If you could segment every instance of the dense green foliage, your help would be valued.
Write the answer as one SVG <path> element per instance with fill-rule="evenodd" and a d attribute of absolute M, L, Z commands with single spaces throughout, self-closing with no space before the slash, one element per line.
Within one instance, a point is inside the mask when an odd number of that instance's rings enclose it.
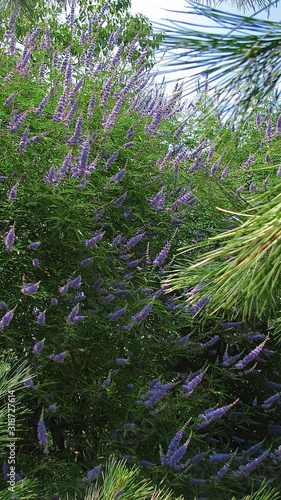
<path fill-rule="evenodd" d="M 280 498 L 280 347 L 274 336 L 278 328 L 280 297 L 280 269 L 274 264 L 272 271 L 266 259 L 279 261 L 277 251 L 254 265 L 254 277 L 258 266 L 268 265 L 268 292 L 259 295 L 249 313 L 248 299 L 235 303 L 227 296 L 211 310 L 203 307 L 207 302 L 199 271 L 183 277 L 169 293 L 167 280 L 178 264 L 177 248 L 191 246 L 191 251 L 181 257 L 184 269 L 201 259 L 206 246 L 218 255 L 207 272 L 216 276 L 230 255 L 228 247 L 219 245 L 233 225 L 238 241 L 249 212 L 262 221 L 256 229 L 262 231 L 263 204 L 273 208 L 280 181 L 280 105 L 277 98 L 258 107 L 258 115 L 244 124 L 226 124 L 213 112 L 213 98 L 203 91 L 192 105 L 184 105 L 178 83 L 171 96 L 166 96 L 164 86 L 155 86 L 148 70 L 153 57 L 153 43 L 148 25 L 147 48 L 134 29 L 128 41 L 116 19 L 116 26 L 106 24 L 107 6 L 97 8 L 93 21 L 91 9 L 75 18 L 73 10 L 64 22 L 61 14 L 49 12 L 45 20 L 28 35 L 24 18 L 3 16 L 1 28 L 0 102 L 1 202 L 0 288 L 2 371 L 9 381 L 1 394 L 0 432 L 3 438 L 0 450 L 3 467 L 0 489 L 2 499 L 145 499 L 244 498 L 272 499 Z M 16 484 L 9 491 L 9 451 L 5 426 L 10 390 L 15 390 L 17 400 L 16 451 Z M 274 213 L 275 235 L 279 242 L 280 215 Z M 230 251 L 238 251 L 234 242 Z M 24 361 L 24 370 L 16 368 Z"/>

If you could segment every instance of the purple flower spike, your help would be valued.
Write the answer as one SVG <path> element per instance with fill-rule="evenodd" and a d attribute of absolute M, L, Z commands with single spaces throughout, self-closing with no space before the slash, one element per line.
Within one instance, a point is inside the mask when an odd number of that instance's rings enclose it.
<path fill-rule="evenodd" d="M 75 321 L 76 316 L 78 315 L 79 309 L 79 304 L 76 304 L 72 309 L 69 315 L 67 316 L 66 321 L 69 326 L 71 326 Z"/>
<path fill-rule="evenodd" d="M 79 266 L 84 267 L 86 267 L 92 264 L 93 262 L 93 258 L 89 257 L 91 258 L 87 258 L 82 261 L 79 262 Z"/>
<path fill-rule="evenodd" d="M 125 193 L 120 196 L 120 197 L 113 201 L 113 204 L 118 208 L 120 207 L 125 200 L 127 195 L 127 193 Z M 280 169 L 281 171 L 281 166 Z"/>
<path fill-rule="evenodd" d="M 126 308 L 121 308 L 123 309 L 116 310 L 116 311 L 109 314 L 108 315 L 108 316 L 111 320 L 116 321 L 122 316 L 125 314 L 126 310 Z"/>
<path fill-rule="evenodd" d="M 73 279 L 74 280 L 69 280 L 68 283 L 69 288 L 71 288 L 75 290 L 77 290 L 81 287 L 82 281 L 80 274 L 79 276 Z"/>
<path fill-rule="evenodd" d="M 36 241 L 38 242 L 33 242 L 28 245 L 28 248 L 31 249 L 37 249 L 41 244 L 41 242 Z"/>
<path fill-rule="evenodd" d="M 94 469 L 90 470 L 87 474 L 87 479 L 88 481 L 92 481 L 97 477 L 101 470 L 101 466 L 96 466 Z"/>
<path fill-rule="evenodd" d="M 11 105 L 14 99 L 15 95 L 13 92 L 6 100 L 4 105 L 7 106 Z"/>
<path fill-rule="evenodd" d="M 118 365 L 123 366 L 128 364 L 129 359 L 121 358 L 116 358 L 116 360 L 115 360 Z"/>
<path fill-rule="evenodd" d="M 66 356 L 66 352 L 63 352 L 57 355 L 50 355 L 50 359 L 51 359 L 56 363 L 60 363 L 64 361 L 62 360 L 64 360 Z"/>
<path fill-rule="evenodd" d="M 35 267 L 39 267 L 39 260 L 36 258 L 32 260 L 32 265 Z"/>
<path fill-rule="evenodd" d="M 15 241 L 15 235 L 14 226 L 12 226 L 6 235 L 5 240 L 5 244 L 7 252 L 8 251 L 12 251 L 12 247 Z"/>
<path fill-rule="evenodd" d="M 189 382 L 186 384 L 182 385 L 183 390 L 184 388 L 185 393 L 182 397 L 186 397 L 190 395 L 197 386 L 202 380 L 203 376 L 203 373 L 200 373 Z"/>
<path fill-rule="evenodd" d="M 166 242 L 165 246 L 163 248 L 153 261 L 153 265 L 158 266 L 162 265 L 167 257 L 169 251 L 171 246 L 171 244 L 170 242 Z"/>
<path fill-rule="evenodd" d="M 24 386 L 35 390 L 36 388 L 33 381 L 31 380 L 33 379 L 27 379 L 29 380 L 25 380 L 23 383 Z"/>
<path fill-rule="evenodd" d="M 13 318 L 14 314 L 14 309 L 9 311 L 2 317 L 2 318 L 0 322 L 0 330 L 1 330 L 9 325 Z"/>
<path fill-rule="evenodd" d="M 39 288 L 40 282 L 33 284 L 23 284 L 21 290 L 21 292 L 25 295 L 32 295 L 37 292 Z"/>
<path fill-rule="evenodd" d="M 69 287 L 68 282 L 67 284 L 61 287 L 59 287 L 59 292 L 61 295 L 65 295 L 68 291 Z"/>
<path fill-rule="evenodd" d="M 269 337 L 265 337 L 267 338 L 253 350 L 235 365 L 236 368 L 239 369 L 243 369 L 258 356 L 262 351 L 266 343 L 269 339 Z"/>
<path fill-rule="evenodd" d="M 54 414 L 55 412 L 56 414 L 57 408 L 55 405 L 49 405 L 49 407 L 48 408 L 50 412 Z"/>
<path fill-rule="evenodd" d="M 142 309 L 142 310 L 131 318 L 132 322 L 137 325 L 140 325 L 141 322 L 144 321 L 151 311 L 153 306 L 153 301 L 149 303 Z"/>
<path fill-rule="evenodd" d="M 40 312 L 37 317 L 37 321 L 38 325 L 42 326 L 45 325 L 45 310 L 44 312 Z"/>
<path fill-rule="evenodd" d="M 252 471 L 256 469 L 260 464 L 260 463 L 266 459 L 269 454 L 269 450 L 266 450 L 259 456 L 245 465 L 241 465 L 238 470 L 239 471 L 234 471 L 233 470 L 232 475 L 236 477 L 248 477 Z"/>
<path fill-rule="evenodd" d="M 8 200 L 11 201 L 16 200 L 17 198 L 17 185 L 14 185 L 11 189 L 8 196 Z"/>
<path fill-rule="evenodd" d="M 44 422 L 42 418 L 40 418 L 40 420 L 38 422 L 37 431 L 38 437 L 38 441 L 40 446 L 47 446 L 48 442 L 48 440 L 46 428 Z"/>
<path fill-rule="evenodd" d="M 32 352 L 35 355 L 39 355 L 42 350 L 44 346 L 44 340 L 42 341 L 38 341 L 34 346 Z"/>
<path fill-rule="evenodd" d="M 198 427 L 202 428 L 206 426 L 213 421 L 219 419 L 236 404 L 239 400 L 238 398 L 237 400 L 230 404 L 219 408 L 215 410 L 211 409 L 204 412 L 204 414 L 200 414 L 199 417 L 202 421 L 197 424 Z"/>
<path fill-rule="evenodd" d="M 105 233 L 103 232 L 98 232 L 90 239 L 86 239 L 85 242 L 86 249 L 90 249 L 91 248 L 95 245 L 101 240 Z"/>

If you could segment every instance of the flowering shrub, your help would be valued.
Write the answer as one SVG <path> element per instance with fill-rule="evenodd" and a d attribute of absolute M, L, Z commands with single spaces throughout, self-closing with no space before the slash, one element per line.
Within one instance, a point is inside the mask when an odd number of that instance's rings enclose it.
<path fill-rule="evenodd" d="M 150 476 L 156 484 L 165 476 L 171 485 L 176 477 L 176 493 L 190 499 L 201 492 L 213 498 L 224 491 L 225 498 L 250 492 L 252 481 L 260 484 L 261 471 L 277 483 L 280 457 L 279 392 L 277 351 L 265 323 L 258 324 L 262 332 L 242 321 L 223 323 L 219 317 L 199 319 L 207 300 L 195 300 L 204 283 L 178 294 L 168 291 L 161 281 L 171 266 L 177 247 L 200 240 L 214 231 L 212 225 L 224 229 L 231 223 L 225 214 L 216 215 L 208 228 L 203 211 L 210 213 L 209 201 L 203 193 L 206 189 L 222 199 L 228 182 L 233 189 L 223 208 L 240 207 L 243 203 L 234 190 L 233 172 L 220 166 L 220 146 L 215 152 L 211 136 L 182 123 L 183 104 L 181 98 L 181 87 L 177 84 L 172 95 L 167 97 L 163 85 L 155 88 L 146 69 L 149 64 L 148 50 L 135 38 L 127 45 L 120 40 L 121 25 L 110 33 L 102 51 L 96 51 L 96 37 L 102 28 L 108 2 L 82 29 L 72 12 L 66 23 L 60 17 L 60 29 L 64 29 L 70 44 L 60 47 L 58 21 L 50 17 L 26 35 L 23 43 L 15 43 L 18 30 L 16 17 L 4 20 L 1 29 L 1 129 L 0 142 L 2 162 L 1 191 L 1 348 L 15 360 L 25 359 L 32 374 L 23 380 L 21 391 L 26 413 L 23 426 L 18 430 L 17 469 L 22 481 L 34 480 L 34 494 L 46 498 L 75 494 L 82 499 L 88 482 L 98 478 L 102 462 L 113 453 L 128 463 L 141 464 L 144 476 Z M 168 151 L 167 144 L 181 137 L 184 145 Z M 186 306 L 187 296 L 196 297 L 191 307 Z M 1 487 L 7 492 L 5 475 Z M 269 361 L 276 358 L 274 368 Z"/>

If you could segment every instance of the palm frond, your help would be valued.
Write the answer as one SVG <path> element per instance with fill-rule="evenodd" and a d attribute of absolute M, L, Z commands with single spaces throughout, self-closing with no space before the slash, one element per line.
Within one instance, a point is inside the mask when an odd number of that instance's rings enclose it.
<path fill-rule="evenodd" d="M 278 0 L 273 2 L 269 0 L 232 0 L 231 4 L 239 10 L 241 10 L 245 11 L 249 9 L 256 11 L 260 9 L 264 9 L 262 10 L 269 9 L 273 5 L 277 5 L 278 1 Z M 215 1 L 209 0 L 202 0 L 202 3 L 204 3 L 207 5 L 212 5 L 216 7 L 217 5 L 221 5 L 226 0 L 213 0 Z"/>
<path fill-rule="evenodd" d="M 185 263 L 177 268 L 166 278 L 165 283 L 168 287 L 168 291 L 183 289 L 194 290 L 196 286 L 196 293 L 187 292 L 187 312 L 196 310 L 196 306 L 200 301 L 209 302 L 209 310 L 212 315 L 221 310 L 234 317 L 237 313 L 242 316 L 244 320 L 259 319 L 271 313 L 275 314 L 280 309 L 281 253 L 280 243 L 281 239 L 281 203 L 280 184 L 272 189 L 273 198 L 269 199 L 267 192 L 259 196 L 259 205 L 240 215 L 240 219 L 245 219 L 236 228 L 208 239 L 205 244 L 201 244 L 200 249 L 207 246 L 207 250 L 189 265 Z M 181 253 L 188 253 L 195 249 L 195 246 L 181 249 Z"/>
<path fill-rule="evenodd" d="M 203 6 L 191 0 L 188 2 L 193 9 L 182 12 L 188 18 L 188 14 L 195 14 L 212 21 L 215 28 L 214 32 L 207 32 L 197 28 L 210 28 L 210 26 L 196 25 L 191 22 L 171 19 L 159 26 L 166 34 L 162 44 L 162 49 L 166 51 L 166 64 L 171 67 L 171 71 L 185 70 L 194 72 L 192 76 L 187 76 L 185 83 L 185 91 L 187 95 L 193 93 L 198 84 L 198 79 L 208 76 L 209 89 L 217 93 L 218 101 L 226 112 L 236 104 L 245 109 L 249 107 L 253 98 L 262 99 L 280 83 L 281 73 L 281 62 L 280 58 L 281 38 L 281 23 L 228 13 L 207 6 Z"/>
<path fill-rule="evenodd" d="M 125 500 L 183 500 L 182 496 L 175 498 L 172 492 L 164 487 L 154 487 L 150 481 L 143 479 L 139 479 L 140 472 L 140 468 L 136 466 L 129 468 L 123 460 L 117 460 L 115 456 L 111 456 L 106 465 L 104 473 L 102 475 L 102 485 L 97 478 L 97 480 L 95 484 L 89 487 L 84 500 L 114 500 L 114 498 L 121 498 Z"/>
<path fill-rule="evenodd" d="M 281 498 L 281 492 L 275 488 L 269 487 L 270 486 L 264 480 L 263 482 L 258 490 L 244 497 L 243 496 L 243 500 L 280 500 Z M 236 497 L 233 497 L 232 500 L 236 500 Z"/>

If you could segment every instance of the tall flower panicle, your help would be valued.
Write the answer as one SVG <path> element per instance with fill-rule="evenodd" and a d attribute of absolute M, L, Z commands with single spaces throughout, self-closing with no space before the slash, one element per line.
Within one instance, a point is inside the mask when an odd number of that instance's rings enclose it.
<path fill-rule="evenodd" d="M 4 314 L 0 321 L 0 330 L 6 327 L 8 327 L 14 316 L 14 313 L 15 309 L 12 309 Z"/>
<path fill-rule="evenodd" d="M 164 209 L 165 201 L 164 188 L 162 188 L 156 195 L 148 200 L 151 205 L 152 208 L 156 211 L 161 211 Z"/>
<path fill-rule="evenodd" d="M 136 325 L 140 325 L 142 321 L 144 321 L 151 311 L 153 306 L 153 301 L 144 306 L 144 307 L 140 312 L 133 316 L 132 315 L 131 321 Z"/>
<path fill-rule="evenodd" d="M 100 474 L 101 470 L 101 466 L 96 466 L 95 468 L 91 470 L 87 473 L 87 478 L 86 476 L 85 480 L 92 481 Z"/>
<path fill-rule="evenodd" d="M 7 251 L 12 251 L 12 248 L 14 244 L 15 240 L 15 233 L 14 226 L 12 226 L 7 233 L 5 239 L 5 246 Z"/>
<path fill-rule="evenodd" d="M 95 104 L 96 98 L 94 93 L 91 98 L 88 106 L 87 117 L 88 120 L 91 121 L 93 116 L 93 111 Z"/>
<path fill-rule="evenodd" d="M 167 209 L 169 211 L 171 211 L 177 208 L 182 204 L 187 204 L 192 196 L 192 192 L 185 192 L 177 198 Z"/>
<path fill-rule="evenodd" d="M 15 96 L 15 95 L 13 92 L 6 100 L 4 105 L 7 106 L 11 105 L 14 100 Z"/>
<path fill-rule="evenodd" d="M 127 196 L 127 193 L 123 193 L 122 195 L 115 200 L 113 200 L 113 204 L 118 208 L 120 207 L 125 200 Z"/>
<path fill-rule="evenodd" d="M 175 384 L 171 382 L 164 384 L 163 384 L 159 381 L 161 380 L 155 379 L 158 380 L 152 388 L 146 394 L 141 396 L 141 403 L 148 407 L 152 407 L 157 404 L 157 403 L 162 397 L 166 395 L 168 391 L 174 388 Z"/>
<path fill-rule="evenodd" d="M 48 357 L 56 363 L 60 363 L 63 362 L 63 361 L 66 357 L 66 352 L 62 352 L 56 355 L 51 354 L 51 355 Z"/>
<path fill-rule="evenodd" d="M 170 242 L 166 242 L 165 246 L 163 248 L 160 252 L 155 258 L 153 262 L 153 265 L 158 266 L 162 265 L 167 257 L 171 246 L 171 244 Z"/>
<path fill-rule="evenodd" d="M 88 239 L 85 240 L 85 243 L 86 249 L 90 249 L 91 248 L 99 242 L 103 237 L 105 233 L 103 232 L 97 232 L 92 238 Z"/>
<path fill-rule="evenodd" d="M 17 184 L 15 184 L 11 189 L 9 193 L 8 198 L 9 201 L 13 201 L 17 199 Z"/>
<path fill-rule="evenodd" d="M 259 356 L 263 349 L 266 343 L 269 339 L 269 337 L 265 337 L 267 338 L 262 342 L 254 349 L 247 355 L 241 360 L 237 363 L 235 365 L 236 368 L 239 369 L 244 369 L 245 367 Z"/>
<path fill-rule="evenodd" d="M 183 397 L 188 397 L 194 390 L 201 381 L 202 381 L 204 373 L 202 372 L 199 373 L 199 374 L 194 377 L 183 384 L 182 387 L 185 392 L 184 391 Z"/>
<path fill-rule="evenodd" d="M 69 288 L 68 282 L 67 284 L 61 287 L 59 287 L 59 292 L 61 295 L 65 295 L 68 292 Z"/>
<path fill-rule="evenodd" d="M 272 136 L 272 119 L 270 118 L 267 125 L 266 131 L 266 135 L 269 140 Z"/>
<path fill-rule="evenodd" d="M 71 280 L 68 280 L 68 284 L 69 288 L 71 288 L 75 290 L 77 290 L 81 287 L 82 283 L 82 279 L 80 275 L 75 278 Z"/>
<path fill-rule="evenodd" d="M 272 404 L 276 401 L 280 399 L 281 395 L 281 392 L 278 392 L 264 401 L 263 402 L 261 406 L 262 409 L 264 410 L 268 410 Z"/>
<path fill-rule="evenodd" d="M 89 140 L 85 140 L 82 145 L 81 152 L 80 160 L 79 161 L 79 170 L 82 174 L 83 173 L 85 172 L 88 161 L 90 146 L 90 142 Z"/>
<path fill-rule="evenodd" d="M 41 117 L 42 115 L 42 113 L 48 102 L 50 98 L 50 93 L 48 92 L 43 99 L 39 104 L 35 112 L 37 115 L 37 116 Z"/>
<path fill-rule="evenodd" d="M 254 162 L 255 158 L 253 154 L 251 154 L 247 160 L 246 160 L 242 166 L 242 167 L 244 170 L 248 169 L 249 166 Z"/>
<path fill-rule="evenodd" d="M 67 96 L 65 92 L 63 92 L 60 98 L 55 112 L 52 119 L 54 120 L 52 121 L 58 122 L 62 121 L 63 115 L 67 100 Z"/>
<path fill-rule="evenodd" d="M 280 134 L 281 132 L 281 115 L 279 115 L 276 122 L 276 134 Z"/>
<path fill-rule="evenodd" d="M 24 112 L 16 114 L 10 121 L 7 127 L 12 133 L 16 133 L 25 121 L 27 117 L 28 113 L 28 111 L 24 111 Z"/>
<path fill-rule="evenodd" d="M 132 248 L 138 244 L 144 237 L 144 233 L 140 233 L 133 237 L 128 240 L 125 246 L 126 251 L 130 250 Z"/>
<path fill-rule="evenodd" d="M 37 317 L 37 321 L 38 325 L 45 325 L 46 318 L 45 315 L 45 311 L 41 312 L 40 311 Z"/>
<path fill-rule="evenodd" d="M 79 303 L 72 308 L 72 309 L 66 319 L 67 324 L 70 326 L 74 324 L 75 323 L 75 319 L 79 312 Z"/>
<path fill-rule="evenodd" d="M 103 167 L 104 170 L 107 170 L 115 161 L 119 153 L 119 150 L 116 150 L 110 157 L 107 161 L 105 165 Z"/>
<path fill-rule="evenodd" d="M 38 422 L 37 428 L 38 440 L 40 446 L 44 446 L 44 447 L 48 445 L 48 440 L 46 428 L 43 418 L 41 417 Z"/>
<path fill-rule="evenodd" d="M 70 145 L 74 145 L 78 143 L 82 132 L 82 127 L 83 119 L 81 114 L 76 121 L 75 130 L 73 135 L 69 140 L 68 138 L 67 144 Z"/>
<path fill-rule="evenodd" d="M 111 320 L 116 321 L 125 314 L 126 310 L 126 308 L 122 308 L 120 309 L 108 314 L 108 316 Z"/>
<path fill-rule="evenodd" d="M 40 341 L 39 341 L 33 346 L 32 353 L 35 355 L 39 355 L 41 352 L 44 346 L 44 340 Z"/>
<path fill-rule="evenodd" d="M 34 284 L 24 283 L 23 284 L 21 290 L 21 292 L 25 295 L 32 295 L 37 292 L 39 288 L 40 282 Z"/>
<path fill-rule="evenodd" d="M 17 149 L 18 151 L 25 152 L 28 140 L 29 130 L 28 126 L 24 131 L 21 137 L 20 143 Z"/>
<path fill-rule="evenodd" d="M 267 458 L 269 454 L 269 450 L 266 450 L 263 452 L 257 457 L 253 460 L 249 462 L 245 465 L 241 465 L 237 471 L 233 471 L 232 474 L 235 477 L 247 477 Z"/>
<path fill-rule="evenodd" d="M 236 404 L 240 400 L 238 399 L 232 403 L 228 405 L 226 405 L 217 409 L 211 409 L 207 410 L 202 414 L 198 415 L 201 420 L 202 421 L 197 424 L 198 427 L 202 428 L 206 426 L 215 420 L 219 419 Z"/>
<path fill-rule="evenodd" d="M 113 82 L 113 76 L 110 76 L 105 85 L 102 94 L 101 105 L 104 106 L 107 104 L 109 97 L 111 89 Z"/>

